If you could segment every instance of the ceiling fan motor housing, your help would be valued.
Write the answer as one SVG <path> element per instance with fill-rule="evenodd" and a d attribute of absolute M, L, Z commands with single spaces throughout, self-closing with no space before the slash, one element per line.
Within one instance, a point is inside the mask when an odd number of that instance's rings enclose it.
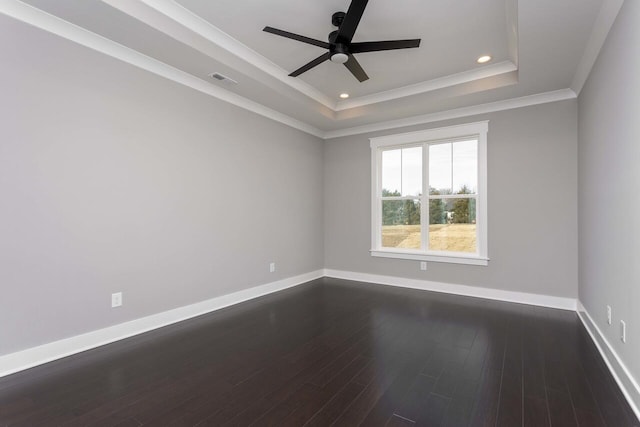
<path fill-rule="evenodd" d="M 336 41 L 338 33 L 338 30 L 334 30 L 336 31 L 332 31 L 328 36 L 328 39 L 329 43 L 333 44 Z"/>
<path fill-rule="evenodd" d="M 349 55 L 348 49 L 347 45 L 340 43 L 335 44 L 331 44 L 330 49 L 330 55 L 331 53 L 330 59 L 332 62 L 339 63 L 343 63 L 347 62 Z"/>
<path fill-rule="evenodd" d="M 342 43 L 336 43 L 337 38 L 339 30 L 335 30 L 330 33 L 328 37 L 329 44 L 331 44 L 329 49 L 330 53 L 330 60 L 335 63 L 343 64 L 348 61 L 349 57 L 348 46 Z M 346 14 L 345 12 L 335 12 L 332 16 L 331 22 L 333 26 L 335 26 L 339 28 L 343 21 Z"/>
<path fill-rule="evenodd" d="M 346 14 L 345 12 L 336 12 L 332 15 L 332 19 L 331 21 L 333 26 L 340 27 L 340 26 L 343 21 Z"/>

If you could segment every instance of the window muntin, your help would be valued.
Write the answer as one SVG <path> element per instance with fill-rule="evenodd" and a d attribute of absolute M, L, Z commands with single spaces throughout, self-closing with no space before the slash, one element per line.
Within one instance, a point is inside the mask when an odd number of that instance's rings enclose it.
<path fill-rule="evenodd" d="M 422 146 L 404 148 L 383 150 L 382 155 L 382 188 L 390 193 L 397 193 L 396 196 L 419 196 L 422 192 Z"/>
<path fill-rule="evenodd" d="M 382 151 L 381 160 L 381 167 L 382 181 L 380 198 L 381 216 L 381 246 L 387 248 L 422 249 L 421 230 L 421 202 L 423 178 L 422 164 L 423 146 L 411 146 L 400 148 L 393 148 Z"/>
<path fill-rule="evenodd" d="M 372 139 L 372 176 L 374 180 L 372 188 L 372 255 L 402 258 L 487 265 L 486 240 L 486 144 L 487 122 L 472 124 Z M 428 188 L 428 193 L 422 190 Z"/>

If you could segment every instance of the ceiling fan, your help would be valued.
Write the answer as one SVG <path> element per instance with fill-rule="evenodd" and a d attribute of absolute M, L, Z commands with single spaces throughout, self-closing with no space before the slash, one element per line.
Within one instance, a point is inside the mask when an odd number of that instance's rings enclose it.
<path fill-rule="evenodd" d="M 332 24 L 339 28 L 328 35 L 329 43 L 267 26 L 263 30 L 263 31 L 309 44 L 328 49 L 328 51 L 288 75 L 295 77 L 328 60 L 337 63 L 341 63 L 361 82 L 368 80 L 369 78 L 353 54 L 359 53 L 419 47 L 421 39 L 398 40 L 386 41 L 352 42 L 353 37 L 369 0 L 352 0 L 347 12 L 337 12 L 332 15 Z"/>

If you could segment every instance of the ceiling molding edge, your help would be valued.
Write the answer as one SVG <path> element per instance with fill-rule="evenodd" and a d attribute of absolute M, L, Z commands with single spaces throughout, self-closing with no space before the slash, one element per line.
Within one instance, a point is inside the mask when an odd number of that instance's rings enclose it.
<path fill-rule="evenodd" d="M 336 111 L 341 111 L 396 99 L 420 94 L 462 84 L 511 72 L 517 71 L 517 67 L 512 61 L 505 61 L 494 64 L 477 69 L 466 71 L 443 77 L 426 81 L 419 83 L 385 91 L 363 96 L 350 100 L 338 102 Z"/>
<path fill-rule="evenodd" d="M 140 2 L 162 14 L 209 41 L 299 92 L 330 109 L 335 113 L 349 109 L 392 100 L 428 92 L 510 72 L 517 70 L 517 0 L 509 0 L 516 5 L 511 8 L 516 11 L 514 19 L 515 23 L 507 34 L 509 44 L 514 46 L 516 53 L 512 61 L 505 61 L 480 68 L 465 71 L 451 75 L 352 99 L 347 101 L 336 101 L 322 93 L 301 79 L 289 77 L 287 71 L 180 4 L 172 0 L 139 0 Z M 103 0 L 110 4 L 114 0 Z"/>
<path fill-rule="evenodd" d="M 507 41 L 509 56 L 512 62 L 518 67 L 519 61 L 519 31 L 518 8 L 518 0 L 506 0 L 506 18 Z"/>
<path fill-rule="evenodd" d="M 576 92 L 568 88 L 559 90 L 482 104 L 422 115 L 368 125 L 361 126 L 325 132 L 324 137 L 325 140 L 354 135 L 375 132 L 397 128 L 429 123 L 458 118 L 537 105 L 577 98 Z"/>
<path fill-rule="evenodd" d="M 35 27 L 139 68 L 198 91 L 259 115 L 320 138 L 324 138 L 324 132 L 306 123 L 234 93 L 213 85 L 192 75 L 93 32 L 17 0 L 7 0 L 0 2 L 0 13 Z"/>
<path fill-rule="evenodd" d="M 625 0 L 604 0 L 594 24 L 582 57 L 580 61 L 570 87 L 577 95 L 579 95 L 597 59 L 607 37 Z"/>
<path fill-rule="evenodd" d="M 220 29 L 183 6 L 172 0 L 140 0 L 141 2 L 164 15 L 214 44 L 236 56 L 251 65 L 263 71 L 272 77 L 293 88 L 326 107 L 335 110 L 336 102 L 302 80 L 289 77 L 287 71 L 258 53 Z"/>
<path fill-rule="evenodd" d="M 506 110 L 576 98 L 577 94 L 570 88 L 449 110 L 367 125 L 329 131 L 323 131 L 311 125 L 217 86 L 116 42 L 18 0 L 2 0 L 0 4 L 0 13 L 35 27 L 159 76 L 236 106 L 324 140 L 409 126 L 475 115 Z"/>

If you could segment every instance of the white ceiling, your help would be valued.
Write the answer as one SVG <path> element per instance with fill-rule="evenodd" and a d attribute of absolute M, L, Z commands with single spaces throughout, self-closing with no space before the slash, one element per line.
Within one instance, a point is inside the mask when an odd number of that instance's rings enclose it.
<path fill-rule="evenodd" d="M 480 54 L 491 53 L 497 62 L 509 60 L 507 49 L 507 24 L 504 0 L 464 0 L 464 18 L 450 0 L 413 0 L 377 1 L 373 0 L 368 5 L 354 38 L 354 42 L 365 41 L 422 38 L 421 48 L 356 55 L 359 61 L 371 79 L 360 84 L 342 65 L 326 62 L 299 77 L 327 96 L 336 100 L 341 92 L 347 91 L 353 96 L 362 96 L 451 75 L 479 67 L 475 60 Z M 206 0 L 176 0 L 180 4 L 287 71 L 293 71 L 323 53 L 324 49 L 265 33 L 261 30 L 267 25 L 327 42 L 328 33 L 336 29 L 331 23 L 331 16 L 335 11 L 347 11 L 349 2 L 344 0 L 319 1 L 315 0 L 274 0 L 267 2 L 239 2 L 235 0 L 219 0 L 214 3 Z"/>
<path fill-rule="evenodd" d="M 523 99 L 549 99 L 575 97 L 610 26 L 623 0 L 370 0 L 353 40 L 360 41 L 422 38 L 421 46 L 415 49 L 357 54 L 357 58 L 371 79 L 360 84 L 342 65 L 326 62 L 296 78 L 286 75 L 323 53 L 323 49 L 263 32 L 266 25 L 322 40 L 335 29 L 329 20 L 334 12 L 348 10 L 349 0 L 34 0 L 8 0 L 0 4 L 1 13 L 168 77 L 178 75 L 178 81 L 220 98 L 314 134 L 327 137 L 429 117 L 439 117 L 445 112 L 461 112 L 477 106 L 496 105 L 501 102 L 516 103 Z M 238 85 L 226 85 L 207 77 L 210 72 L 220 72 L 238 81 Z M 488 65 L 478 65 L 475 59 L 488 53 L 494 58 Z M 351 94 L 349 100 L 341 101 L 338 96 L 342 91 Z"/>

